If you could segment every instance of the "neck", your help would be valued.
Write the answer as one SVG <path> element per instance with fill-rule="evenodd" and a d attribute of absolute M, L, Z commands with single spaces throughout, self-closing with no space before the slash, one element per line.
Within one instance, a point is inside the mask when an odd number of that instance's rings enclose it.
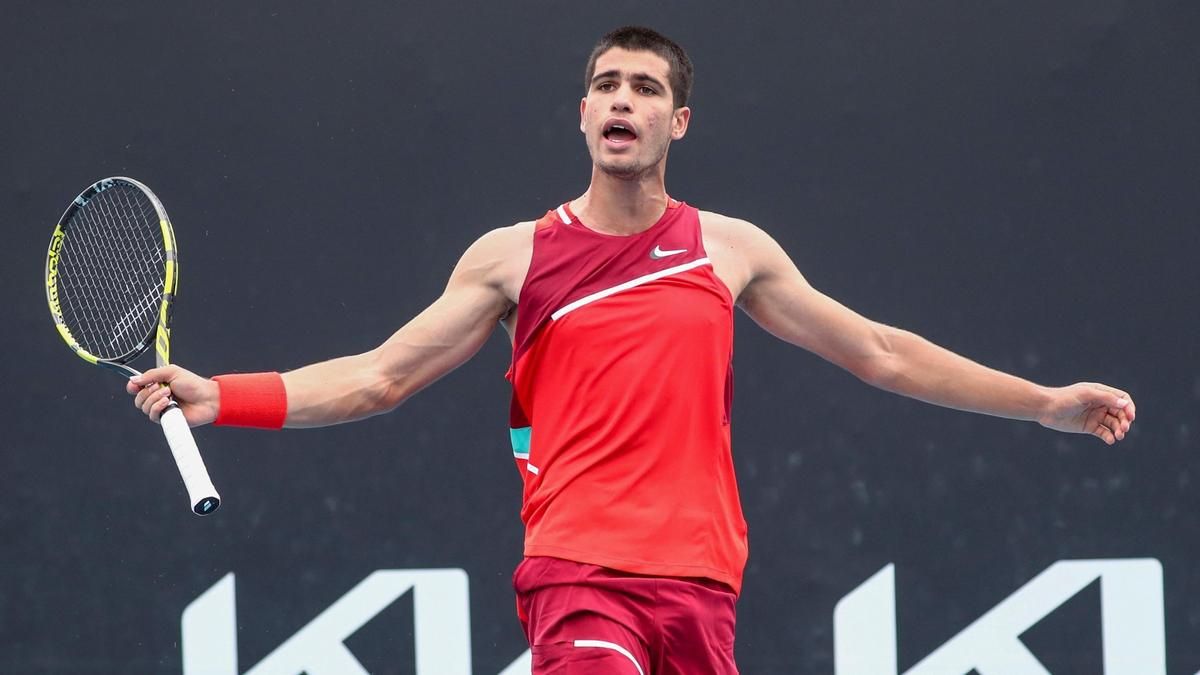
<path fill-rule="evenodd" d="M 591 228 L 604 233 L 622 235 L 632 235 L 646 230 L 659 220 L 667 207 L 667 197 L 665 189 L 665 167 L 661 164 L 641 177 L 630 179 L 614 177 L 594 166 L 590 185 L 585 193 L 570 204 L 572 211 Z"/>

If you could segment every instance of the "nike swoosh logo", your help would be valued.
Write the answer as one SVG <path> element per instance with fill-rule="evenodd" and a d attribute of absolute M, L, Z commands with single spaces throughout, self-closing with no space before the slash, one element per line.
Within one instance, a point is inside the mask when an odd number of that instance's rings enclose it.
<path fill-rule="evenodd" d="M 660 246 L 656 245 L 654 249 L 650 253 L 650 257 L 656 260 L 671 256 L 672 256 L 687 252 L 687 249 L 669 250 L 662 250 Z"/>

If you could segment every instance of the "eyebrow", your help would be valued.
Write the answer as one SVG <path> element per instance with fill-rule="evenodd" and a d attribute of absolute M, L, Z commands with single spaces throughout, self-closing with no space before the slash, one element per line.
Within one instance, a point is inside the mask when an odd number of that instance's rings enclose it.
<path fill-rule="evenodd" d="M 662 89 L 666 88 L 664 84 L 656 78 L 646 73 L 632 73 L 629 78 L 636 82 L 648 82 Z M 592 79 L 591 84 L 594 85 L 599 81 L 603 79 L 620 78 L 622 72 L 617 69 L 611 69 L 595 75 Z"/>

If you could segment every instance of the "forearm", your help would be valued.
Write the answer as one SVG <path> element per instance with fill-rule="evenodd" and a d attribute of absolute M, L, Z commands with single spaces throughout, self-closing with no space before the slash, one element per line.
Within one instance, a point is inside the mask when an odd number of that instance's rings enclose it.
<path fill-rule="evenodd" d="M 1036 421 L 1044 412 L 1051 397 L 1047 388 L 1023 379 L 984 366 L 954 353 L 910 332 L 892 328 L 883 328 L 887 349 L 886 353 L 874 367 L 869 369 L 863 379 L 880 388 L 941 406 L 1013 419 Z"/>
<path fill-rule="evenodd" d="M 337 358 L 287 372 L 282 375 L 287 401 L 287 413 L 284 427 L 296 428 L 326 426 L 365 418 L 393 409 L 400 401 L 393 403 L 387 395 L 390 389 L 389 383 L 379 367 L 375 351 L 361 354 Z"/>
<path fill-rule="evenodd" d="M 456 292 L 444 295 L 376 349 L 358 355 L 343 357 L 307 366 L 283 375 L 288 402 L 285 427 L 314 427 L 353 421 L 393 410 L 411 396 L 463 363 L 480 350 L 491 331 L 502 306 L 485 293 Z"/>

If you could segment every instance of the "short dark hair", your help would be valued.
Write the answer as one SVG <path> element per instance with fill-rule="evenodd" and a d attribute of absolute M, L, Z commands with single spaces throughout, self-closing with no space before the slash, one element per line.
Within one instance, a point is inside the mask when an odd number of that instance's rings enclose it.
<path fill-rule="evenodd" d="M 620 48 L 631 51 L 649 51 L 663 58 L 669 65 L 669 84 L 672 90 L 674 107 L 679 108 L 686 105 L 691 92 L 694 73 L 693 65 L 684 49 L 673 41 L 652 29 L 636 26 L 626 26 L 617 29 L 603 36 L 594 47 L 586 65 L 584 82 L 586 91 L 590 89 L 597 59 L 603 54 L 613 48 Z"/>

